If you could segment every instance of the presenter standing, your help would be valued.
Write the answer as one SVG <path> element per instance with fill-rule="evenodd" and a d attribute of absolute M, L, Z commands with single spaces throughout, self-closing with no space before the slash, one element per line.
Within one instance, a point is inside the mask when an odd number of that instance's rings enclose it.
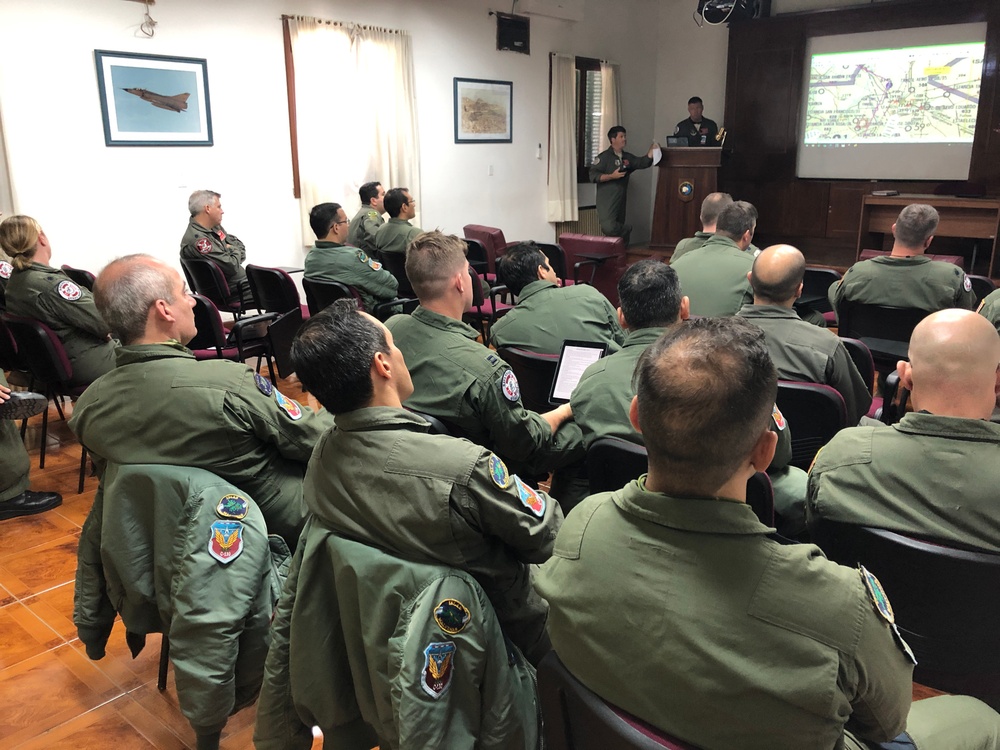
<path fill-rule="evenodd" d="M 589 170 L 590 181 L 596 183 L 596 201 L 601 230 L 605 236 L 622 237 L 627 248 L 632 227 L 625 223 L 628 184 L 630 174 L 635 170 L 649 168 L 653 163 L 653 155 L 660 145 L 653 143 L 645 156 L 639 157 L 624 150 L 627 143 L 626 129 L 617 124 L 608 131 L 610 147 L 596 156 Z"/>
<path fill-rule="evenodd" d="M 673 135 L 680 137 L 686 137 L 690 147 L 704 146 L 715 146 L 718 128 L 715 122 L 703 116 L 703 100 L 696 96 L 689 99 L 688 106 L 689 117 L 677 124 Z"/>

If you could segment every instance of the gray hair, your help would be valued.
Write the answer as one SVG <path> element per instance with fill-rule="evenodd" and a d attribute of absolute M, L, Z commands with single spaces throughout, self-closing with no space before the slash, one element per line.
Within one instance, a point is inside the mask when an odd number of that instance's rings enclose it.
<path fill-rule="evenodd" d="M 219 193 L 209 190 L 197 190 L 190 195 L 188 203 L 189 212 L 192 217 L 197 215 L 203 211 L 206 205 L 212 203 L 215 198 L 222 198 Z"/>
<path fill-rule="evenodd" d="M 94 299 L 99 312 L 115 336 L 124 344 L 133 343 L 145 334 L 149 309 L 158 300 L 162 299 L 172 303 L 176 302 L 171 277 L 165 272 L 168 267 L 156 258 L 145 254 L 133 254 L 112 260 L 100 273 L 94 285 Z"/>
<path fill-rule="evenodd" d="M 922 247 L 928 238 L 933 235 L 937 228 L 939 221 L 939 215 L 936 209 L 926 204 L 912 204 L 905 207 L 899 215 L 895 223 L 895 238 L 904 246 L 908 248 Z"/>

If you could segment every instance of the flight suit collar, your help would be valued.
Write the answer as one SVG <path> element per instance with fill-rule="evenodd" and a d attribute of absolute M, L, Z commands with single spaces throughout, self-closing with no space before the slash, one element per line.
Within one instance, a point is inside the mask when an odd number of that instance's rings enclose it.
<path fill-rule="evenodd" d="M 412 226 L 408 220 L 404 220 L 397 217 L 393 217 L 388 220 L 388 223 L 393 224 L 400 224 L 408 226 Z"/>
<path fill-rule="evenodd" d="M 53 267 L 45 265 L 34 260 L 26 270 L 34 270 L 46 272 L 51 273 L 64 273 L 61 269 L 57 269 Z"/>
<path fill-rule="evenodd" d="M 430 426 L 423 418 L 403 408 L 389 407 L 367 407 L 340 414 L 335 416 L 335 422 L 338 430 L 346 432 L 385 429 L 404 429 L 421 432 L 427 432 Z"/>
<path fill-rule="evenodd" d="M 645 474 L 613 494 L 613 501 L 623 512 L 652 523 L 682 531 L 718 534 L 745 535 L 767 535 L 775 531 L 760 522 L 750 506 L 743 502 L 722 498 L 692 498 L 674 497 L 661 493 L 652 492 L 644 490 Z"/>
<path fill-rule="evenodd" d="M 192 352 L 177 341 L 171 340 L 162 343 L 150 344 L 137 344 L 121 346 L 116 351 L 116 367 L 135 363 L 170 358 L 187 359 L 196 360 Z"/>
<path fill-rule="evenodd" d="M 934 260 L 927 255 L 905 256 L 890 256 L 877 256 L 870 259 L 873 263 L 906 266 L 911 266 L 920 265 Z"/>
<path fill-rule="evenodd" d="M 715 250 L 734 250 L 742 254 L 744 251 L 735 241 L 726 236 L 719 234 L 713 234 L 700 249 Z"/>
<path fill-rule="evenodd" d="M 440 314 L 429 310 L 418 305 L 418 306 L 411 315 L 411 317 L 428 326 L 450 333 L 458 334 L 470 339 L 474 340 L 478 338 L 479 334 L 475 329 L 461 321 Z"/>
<path fill-rule="evenodd" d="M 991 421 L 939 415 L 923 412 L 912 412 L 906 414 L 901 421 L 892 427 L 898 431 L 906 434 L 934 436 L 953 439 L 1000 443 L 1000 425 Z"/>
<path fill-rule="evenodd" d="M 628 332 L 622 347 L 626 348 L 634 346 L 641 346 L 645 347 L 652 343 L 662 335 L 667 329 L 664 327 L 653 327 L 649 328 L 643 328 Z"/>
<path fill-rule="evenodd" d="M 739 310 L 738 315 L 749 319 L 758 318 L 786 319 L 801 320 L 794 308 L 787 308 L 775 305 L 763 305 L 749 304 L 744 306 Z"/>
<path fill-rule="evenodd" d="M 315 248 L 337 248 L 346 247 L 345 243 L 338 243 L 329 241 L 321 240 L 317 240 L 315 244 Z"/>
<path fill-rule="evenodd" d="M 550 281 L 541 279 L 529 283 L 523 287 L 521 294 L 517 296 L 520 302 L 544 289 L 557 287 L 557 285 Z"/>

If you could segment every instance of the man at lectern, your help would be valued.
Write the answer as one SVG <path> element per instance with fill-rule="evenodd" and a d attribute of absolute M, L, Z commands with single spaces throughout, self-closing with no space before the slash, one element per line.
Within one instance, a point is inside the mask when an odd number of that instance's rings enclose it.
<path fill-rule="evenodd" d="M 689 147 L 701 146 L 717 146 L 716 137 L 719 128 L 715 122 L 703 116 L 703 100 L 696 96 L 689 99 L 687 108 L 690 116 L 676 125 L 674 136 L 687 138 Z"/>
<path fill-rule="evenodd" d="M 601 230 L 605 236 L 622 237 L 627 248 L 632 227 L 625 223 L 627 194 L 629 177 L 633 171 L 650 167 L 653 163 L 652 156 L 660 145 L 655 142 L 651 145 L 646 155 L 639 157 L 624 150 L 627 142 L 626 129 L 618 124 L 608 131 L 610 147 L 596 156 L 589 170 L 590 181 L 596 183 L 596 202 Z"/>

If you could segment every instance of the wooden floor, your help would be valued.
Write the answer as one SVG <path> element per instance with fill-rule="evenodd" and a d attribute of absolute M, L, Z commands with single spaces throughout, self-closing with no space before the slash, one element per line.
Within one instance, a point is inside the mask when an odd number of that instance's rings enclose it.
<path fill-rule="evenodd" d="M 0 748 L 72 748 L 78 750 L 152 748 L 177 750 L 196 747 L 194 734 L 178 707 L 171 668 L 166 692 L 160 693 L 155 687 L 160 637 L 151 635 L 138 659 L 132 660 L 124 641 L 124 628 L 117 622 L 104 659 L 90 662 L 72 624 L 73 588 L 79 535 L 97 489 L 96 477 L 87 477 L 83 494 L 77 493 L 80 446 L 51 405 L 45 469 L 38 469 L 41 415 L 30 420 L 26 440 L 32 460 L 31 489 L 59 491 L 65 499 L 60 507 L 44 514 L 0 521 Z M 251 748 L 255 709 L 251 707 L 231 718 L 223 736 L 222 749 Z M 282 381 L 278 384 L 283 393 L 316 406 L 309 396 L 304 397 L 297 383 Z M 915 700 L 937 692 L 914 685 Z M 316 738 L 313 748 L 322 748 L 322 739 Z"/>

